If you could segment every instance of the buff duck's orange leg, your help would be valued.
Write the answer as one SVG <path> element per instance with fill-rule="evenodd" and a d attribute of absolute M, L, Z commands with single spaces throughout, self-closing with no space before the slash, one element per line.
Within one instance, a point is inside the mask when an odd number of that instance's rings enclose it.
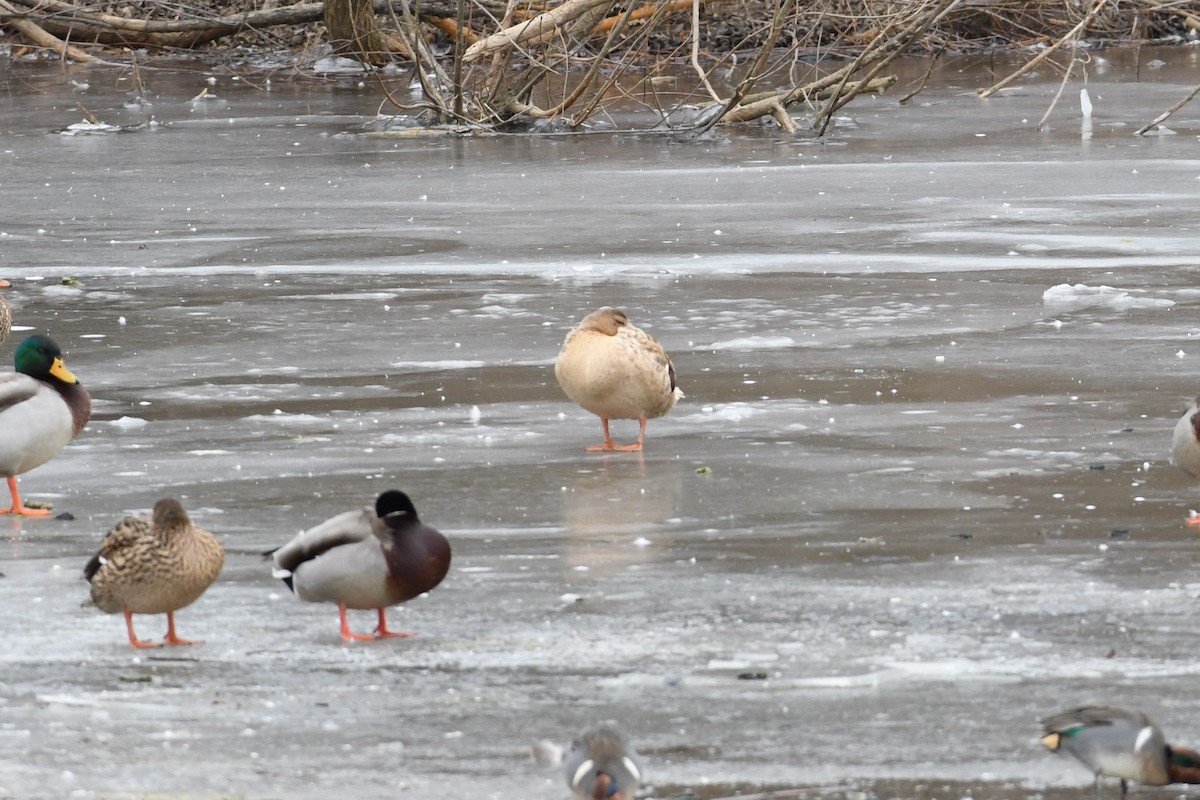
<path fill-rule="evenodd" d="M 132 612 L 126 611 L 124 613 L 127 629 L 130 644 L 136 648 L 157 648 L 162 646 L 157 643 L 144 641 L 137 638 L 133 623 Z"/>
<path fill-rule="evenodd" d="M 7 480 L 12 502 L 11 508 L 5 509 L 0 509 L 0 515 L 5 514 L 10 514 L 33 517 L 38 517 L 49 516 L 52 512 L 48 509 L 35 509 L 25 507 L 19 493 L 16 476 L 9 476 Z"/>
<path fill-rule="evenodd" d="M 188 640 L 178 637 L 173 616 L 173 612 L 167 612 L 168 626 L 168 630 L 164 642 L 167 645 L 186 645 L 203 644 L 202 640 Z"/>
<path fill-rule="evenodd" d="M 344 641 L 371 641 L 375 639 L 375 636 L 368 634 L 357 634 L 350 631 L 346 608 L 345 604 L 339 604 L 339 609 L 341 628 L 341 634 Z"/>
<path fill-rule="evenodd" d="M 388 629 L 386 619 L 385 608 L 382 607 L 378 609 L 378 626 L 375 632 L 378 637 L 383 638 L 406 638 L 415 635 L 413 632 L 402 632 L 392 631 Z"/>
<path fill-rule="evenodd" d="M 627 445 L 616 444 L 611 437 L 608 418 L 601 417 L 605 440 L 602 445 L 587 447 L 587 452 L 642 452 L 645 430 L 647 422 L 646 418 L 640 418 L 639 436 L 634 443 Z"/>
<path fill-rule="evenodd" d="M 1189 527 L 1200 527 L 1200 514 L 1191 514 L 1186 521 L 1186 525 Z"/>

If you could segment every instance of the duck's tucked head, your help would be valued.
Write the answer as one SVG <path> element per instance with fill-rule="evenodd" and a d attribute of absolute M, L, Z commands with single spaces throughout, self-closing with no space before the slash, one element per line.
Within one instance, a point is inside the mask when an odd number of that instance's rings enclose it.
<path fill-rule="evenodd" d="M 186 526 L 190 524 L 190 519 L 186 511 L 180 502 L 171 498 L 164 498 L 156 502 L 153 511 L 153 522 L 156 527 L 163 528 Z"/>
<path fill-rule="evenodd" d="M 597 800 L 602 800 L 616 794 L 618 788 L 611 776 L 605 773 L 600 773 L 596 778 L 593 787 L 591 797 Z"/>
<path fill-rule="evenodd" d="M 616 795 L 631 796 L 642 780 L 641 771 L 632 752 L 619 732 L 605 725 L 588 731 L 572 744 L 572 757 L 567 758 L 567 780 L 573 791 L 589 800 L 603 800 Z"/>
<path fill-rule="evenodd" d="M 408 495 L 398 490 L 389 490 L 379 495 L 375 504 L 375 512 L 377 516 L 391 527 L 409 521 L 417 521 L 418 517 L 415 507 Z"/>
<path fill-rule="evenodd" d="M 54 380 L 66 384 L 78 384 L 78 379 L 66 368 L 60 347 L 49 337 L 37 335 L 26 338 L 19 344 L 15 353 L 15 366 L 17 371 L 34 378 L 47 381 Z"/>
<path fill-rule="evenodd" d="M 613 308 L 605 306 L 587 315 L 581 322 L 579 328 L 587 330 L 593 330 L 608 336 L 615 336 L 621 327 L 630 324 L 627 315 L 623 312 Z"/>

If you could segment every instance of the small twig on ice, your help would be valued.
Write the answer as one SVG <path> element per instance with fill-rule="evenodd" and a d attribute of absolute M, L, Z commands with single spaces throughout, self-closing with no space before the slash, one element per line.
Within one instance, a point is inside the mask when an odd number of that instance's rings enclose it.
<path fill-rule="evenodd" d="M 1041 131 L 1060 99 L 1064 90 L 1072 75 L 1076 64 L 1084 60 L 1075 55 L 1072 59 L 1065 72 L 1059 87 L 1050 105 L 1038 123 L 1036 129 Z"/>
<path fill-rule="evenodd" d="M 1141 136 L 1164 121 L 1189 102 L 1200 93 L 1200 84 L 1186 96 L 1165 112 L 1146 125 L 1136 131 L 1135 135 Z"/>

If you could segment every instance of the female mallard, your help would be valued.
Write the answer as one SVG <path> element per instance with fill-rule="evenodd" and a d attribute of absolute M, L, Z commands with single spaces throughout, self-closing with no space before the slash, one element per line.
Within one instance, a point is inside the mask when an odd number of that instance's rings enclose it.
<path fill-rule="evenodd" d="M 586 448 L 590 451 L 642 451 L 647 420 L 666 415 L 684 394 L 677 388 L 675 371 L 670 359 L 656 340 L 629 322 L 625 313 L 610 307 L 603 307 L 586 316 L 576 328 L 568 333 L 555 363 L 555 375 L 561 387 L 570 399 L 588 411 L 600 417 L 604 433 L 604 444 Z M 609 431 L 609 419 L 639 419 L 639 433 L 636 441 L 629 445 L 615 445 Z"/>
<path fill-rule="evenodd" d="M 619 732 L 610 727 L 600 726 L 586 732 L 574 741 L 564 760 L 565 774 L 568 785 L 577 797 L 587 800 L 632 800 L 642 780 L 642 767 L 638 755 L 626 742 Z"/>
<path fill-rule="evenodd" d="M 31 336 L 21 342 L 15 353 L 16 373 L 0 373 L 0 475 L 6 476 L 12 501 L 11 507 L 0 512 L 32 516 L 45 516 L 51 513 L 48 509 L 31 509 L 24 506 L 19 494 L 16 477 L 48 461 L 60 452 L 82 429 L 90 418 L 91 402 L 89 394 L 65 365 L 58 345 L 46 336 Z"/>
<path fill-rule="evenodd" d="M 338 603 L 343 640 L 369 640 L 388 637 L 402 638 L 413 634 L 388 630 L 385 609 L 413 598 L 436 587 L 448 572 L 451 559 L 451 549 L 445 537 L 435 529 L 422 523 L 410 498 L 402 491 L 390 490 L 379 495 L 374 506 L 340 514 L 304 532 L 273 552 L 277 573 L 302 601 Z M 373 636 L 350 632 L 346 613 L 347 609 L 377 609 L 378 625 Z"/>
<path fill-rule="evenodd" d="M 13 317 L 11 308 L 1 295 L 0 298 L 0 344 L 6 339 L 11 330 Z M 9 288 L 11 285 L 9 281 L 0 279 L 0 288 Z"/>
<path fill-rule="evenodd" d="M 91 597 L 96 606 L 106 613 L 124 612 L 130 644 L 136 648 L 157 647 L 162 645 L 137 639 L 132 614 L 167 614 L 168 628 L 164 643 L 168 645 L 185 645 L 199 643 L 177 637 L 173 613 L 197 600 L 217 578 L 223 566 L 224 554 L 222 545 L 213 534 L 194 525 L 182 505 L 175 499 L 161 499 L 154 506 L 152 519 L 128 516 L 105 536 L 98 552 L 85 567 L 84 576 L 91 584 Z"/>
<path fill-rule="evenodd" d="M 1100 796 L 1101 776 L 1120 778 L 1122 798 L 1127 794 L 1127 780 L 1158 786 L 1174 783 L 1200 783 L 1200 754 L 1185 748 L 1175 748 L 1167 744 L 1160 729 L 1142 712 L 1118 707 L 1084 706 L 1065 711 L 1043 720 L 1044 734 L 1041 743 L 1052 751 L 1066 751 L 1092 770 L 1095 776 L 1096 797 Z"/>

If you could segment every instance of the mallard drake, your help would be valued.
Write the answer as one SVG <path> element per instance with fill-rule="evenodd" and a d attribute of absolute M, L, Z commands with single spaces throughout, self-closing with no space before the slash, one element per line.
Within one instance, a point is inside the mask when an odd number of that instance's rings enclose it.
<path fill-rule="evenodd" d="M 223 566 L 224 552 L 221 543 L 213 534 L 194 525 L 180 502 L 170 498 L 159 500 L 154 506 L 152 518 L 138 516 L 125 518 L 107 533 L 98 552 L 85 567 L 84 576 L 91 584 L 91 597 L 96 606 L 106 613 L 123 612 L 130 644 L 137 648 L 159 647 L 163 645 L 137 639 L 132 614 L 167 614 L 168 627 L 164 645 L 188 645 L 200 642 L 178 638 L 173 613 L 197 600 L 217 578 Z"/>
<path fill-rule="evenodd" d="M 1197 398 L 1178 421 L 1173 431 L 1171 452 L 1173 463 L 1195 478 L 1200 479 L 1200 398 Z M 1188 518 L 1187 525 L 1195 527 L 1200 526 L 1200 514 Z"/>
<path fill-rule="evenodd" d="M 374 506 L 340 514 L 304 532 L 273 552 L 277 573 L 300 599 L 309 602 L 330 602 L 338 604 L 342 636 L 345 641 L 393 637 L 402 638 L 413 634 L 388 630 L 385 609 L 411 599 L 438 586 L 449 570 L 451 550 L 447 539 L 437 530 L 421 522 L 412 501 L 404 492 L 392 490 L 379 494 Z M 374 634 L 357 634 L 350 631 L 346 609 L 377 609 L 378 624 Z"/>
<path fill-rule="evenodd" d="M 555 363 L 555 376 L 568 397 L 586 410 L 600 417 L 604 434 L 604 444 L 586 448 L 590 451 L 642 451 L 647 419 L 665 416 L 684 395 L 676 385 L 676 374 L 670 358 L 655 339 L 630 323 L 625 313 L 610 307 L 603 307 L 585 316 L 577 327 L 568 333 Z M 611 419 L 639 419 L 639 433 L 636 441 L 628 445 L 615 445 L 610 434 L 609 423 Z"/>
<path fill-rule="evenodd" d="M 11 508 L 0 510 L 0 514 L 10 513 L 29 516 L 48 516 L 50 510 L 26 508 L 19 495 L 16 476 L 33 469 L 54 457 L 82 430 L 90 417 L 91 398 L 78 380 L 65 366 L 60 347 L 46 336 L 31 336 L 20 342 L 15 354 L 16 373 L 0 373 L 0 475 L 6 476 L 12 501 Z"/>
<path fill-rule="evenodd" d="M 1127 781 L 1159 786 L 1174 783 L 1200 783 L 1200 754 L 1190 749 L 1173 747 L 1167 744 L 1160 729 L 1141 711 L 1116 707 L 1098 706 L 1085 706 L 1067 710 L 1043 720 L 1044 735 L 1040 742 L 1051 751 L 1069 753 L 1094 772 L 1097 798 L 1101 791 L 1101 777 L 1119 777 L 1122 797 L 1127 793 Z"/>
<path fill-rule="evenodd" d="M 621 800 L 631 800 L 643 780 L 643 772 L 639 757 L 618 731 L 609 726 L 600 726 L 587 731 L 573 742 L 564 759 L 565 777 L 570 788 L 576 796 L 585 800 L 607 800 L 612 797 Z"/>

